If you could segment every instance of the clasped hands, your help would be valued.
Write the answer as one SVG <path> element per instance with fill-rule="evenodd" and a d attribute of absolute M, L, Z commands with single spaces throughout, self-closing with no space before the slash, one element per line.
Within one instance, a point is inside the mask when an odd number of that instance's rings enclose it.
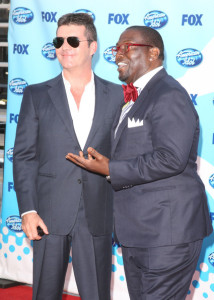
<path fill-rule="evenodd" d="M 79 155 L 74 154 L 72 153 L 68 153 L 65 158 L 71 161 L 77 165 L 90 171 L 104 175 L 109 175 L 109 159 L 101 154 L 91 147 L 90 146 L 87 150 L 88 154 L 88 158 L 85 158 L 82 151 L 79 152 Z"/>

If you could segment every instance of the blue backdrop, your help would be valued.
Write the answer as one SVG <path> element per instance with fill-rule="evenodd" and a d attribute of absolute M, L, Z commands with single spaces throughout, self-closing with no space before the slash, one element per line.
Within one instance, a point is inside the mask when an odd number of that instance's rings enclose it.
<path fill-rule="evenodd" d="M 28 283 L 32 283 L 32 245 L 21 230 L 21 225 L 13 183 L 12 169 L 14 140 L 23 91 L 27 85 L 47 80 L 61 73 L 61 68 L 56 58 L 52 40 L 55 36 L 58 18 L 62 15 L 69 12 L 87 12 L 93 16 L 98 33 L 98 50 L 93 59 L 93 69 L 96 74 L 106 79 L 119 83 L 117 69 L 111 54 L 111 47 L 115 45 L 122 31 L 130 25 L 143 25 L 150 26 L 158 30 L 162 36 L 165 43 L 165 66 L 169 74 L 175 77 L 187 90 L 199 114 L 201 122 L 201 131 L 198 156 L 198 171 L 206 187 L 210 211 L 210 217 L 214 221 L 214 124 L 213 120 L 214 112 L 214 91 L 213 76 L 214 64 L 213 55 L 214 51 L 213 0 L 173 0 L 160 1 L 156 0 L 144 1 L 138 0 L 126 1 L 122 0 L 103 2 L 99 0 L 62 0 L 58 1 L 48 0 L 11 0 L 8 41 L 9 41 L 9 72 L 7 118 L 5 148 L 4 182 L 3 187 L 2 220 L 0 231 L 0 277 Z M 202 252 L 186 299 L 214 299 L 214 255 L 213 234 L 204 240 Z M 112 245 L 112 300 L 129 299 L 125 280 L 121 250 L 117 245 Z M 66 277 L 65 290 L 77 293 L 72 267 L 72 254 L 71 252 L 69 268 Z"/>

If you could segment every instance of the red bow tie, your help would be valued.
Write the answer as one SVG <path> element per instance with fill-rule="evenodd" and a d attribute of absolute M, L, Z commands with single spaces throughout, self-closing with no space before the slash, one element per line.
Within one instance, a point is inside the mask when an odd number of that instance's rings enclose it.
<path fill-rule="evenodd" d="M 124 99 L 125 103 L 126 103 L 132 100 L 134 102 L 135 102 L 138 96 L 138 93 L 136 87 L 133 86 L 133 83 L 129 83 L 131 84 L 123 85 L 122 84 L 124 95 Z"/>

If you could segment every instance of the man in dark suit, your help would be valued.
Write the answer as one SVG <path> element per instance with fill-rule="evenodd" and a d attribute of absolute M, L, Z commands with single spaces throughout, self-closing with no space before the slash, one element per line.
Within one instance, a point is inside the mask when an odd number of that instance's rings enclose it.
<path fill-rule="evenodd" d="M 118 113 L 112 129 L 112 141 L 111 160 L 89 147 L 87 160 L 80 151 L 80 156 L 68 153 L 67 158 L 86 169 L 109 176 L 114 192 L 115 230 L 118 239 L 122 246 L 125 271 L 129 293 L 131 300 L 181 300 L 185 299 L 199 256 L 203 238 L 212 232 L 212 227 L 208 209 L 204 186 L 198 175 L 196 162 L 199 133 L 199 121 L 197 113 L 186 91 L 176 80 L 169 76 L 163 67 L 164 53 L 164 46 L 160 34 L 154 29 L 143 26 L 132 26 L 123 32 L 113 52 L 116 56 L 120 80 L 130 84 L 124 88 L 126 103 Z M 138 87 L 137 91 L 134 86 Z"/>
<path fill-rule="evenodd" d="M 40 84 L 28 86 L 25 90 L 20 112 L 14 150 L 14 180 L 20 213 L 22 217 L 22 228 L 30 240 L 35 240 L 33 246 L 33 300 L 57 300 L 62 299 L 63 286 L 69 259 L 70 248 L 72 243 L 72 259 L 76 283 L 82 300 L 110 300 L 111 253 L 113 223 L 112 188 L 104 176 L 83 170 L 66 160 L 65 155 L 70 151 L 78 153 L 81 149 L 85 153 L 88 146 L 92 145 L 107 156 L 110 156 L 110 132 L 115 113 L 123 97 L 122 88 L 118 85 L 111 83 L 96 76 L 91 69 L 92 58 L 97 48 L 97 34 L 92 18 L 87 14 L 68 14 L 61 17 L 58 22 L 57 36 L 53 42 L 56 49 L 57 57 L 63 68 L 62 73 L 55 78 Z"/>

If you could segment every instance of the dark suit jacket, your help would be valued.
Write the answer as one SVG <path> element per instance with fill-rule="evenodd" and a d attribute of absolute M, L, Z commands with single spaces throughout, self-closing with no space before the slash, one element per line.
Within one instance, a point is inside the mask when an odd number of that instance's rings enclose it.
<path fill-rule="evenodd" d="M 81 149 L 75 134 L 61 73 L 55 78 L 43 83 L 29 86 L 25 89 L 18 123 L 14 151 L 14 182 L 20 213 L 31 210 L 36 210 L 45 222 L 50 233 L 59 234 L 67 234 L 74 224 L 78 209 L 81 195 L 84 199 L 86 215 L 90 232 L 95 235 L 104 235 L 112 232 L 112 189 L 104 176 L 91 173 L 66 160 L 65 156 L 69 151 L 78 154 Z M 100 78 L 95 75 L 95 110 L 93 123 L 84 150 L 86 155 L 88 146 L 92 146 L 106 156 L 110 156 L 110 130 L 119 104 L 123 98 L 122 88 L 118 85 L 111 83 Z"/>
<path fill-rule="evenodd" d="M 119 127 L 116 137 L 112 143 L 112 159 L 110 163 L 110 171 L 111 181 L 114 191 L 115 223 L 116 233 L 120 243 L 126 246 L 143 247 L 150 247 L 185 243 L 201 239 L 212 232 L 212 226 L 208 210 L 204 186 L 197 173 L 196 163 L 199 132 L 199 121 L 197 113 L 185 89 L 162 68 L 148 83 Z M 143 121 L 143 126 L 128 128 L 128 118 Z M 113 126 L 112 137 L 119 118 L 120 111 Z"/>

